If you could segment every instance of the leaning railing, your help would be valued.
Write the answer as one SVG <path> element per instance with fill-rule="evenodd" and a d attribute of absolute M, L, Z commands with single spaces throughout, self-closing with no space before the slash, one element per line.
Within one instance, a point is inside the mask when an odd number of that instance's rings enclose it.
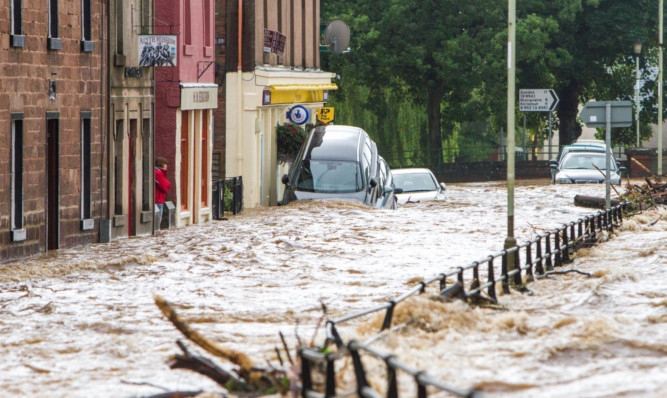
<path fill-rule="evenodd" d="M 231 212 L 235 215 L 243 211 L 243 185 L 242 176 L 232 177 L 224 179 L 213 181 L 212 192 L 213 204 L 212 208 L 213 214 L 213 219 L 219 220 L 223 219 L 225 212 Z"/>
<path fill-rule="evenodd" d="M 485 293 L 491 301 L 497 301 L 496 286 L 500 283 L 504 293 L 510 293 L 510 285 L 521 286 L 524 282 L 524 276 L 529 283 L 537 275 L 542 275 L 571 261 L 569 254 L 585 244 L 596 240 L 599 233 L 603 231 L 611 232 L 621 224 L 626 203 L 584 217 L 538 236 L 534 239 L 467 265 L 422 281 L 414 288 L 398 298 L 376 307 L 327 322 L 327 343 L 336 343 L 337 351 L 328 353 L 308 348 L 300 349 L 302 369 L 302 397 L 341 397 L 356 393 L 360 397 L 382 397 L 369 386 L 360 355 L 369 355 L 383 361 L 387 369 L 387 382 L 386 397 L 395 398 L 399 397 L 396 378 L 398 370 L 411 376 L 416 384 L 418 398 L 427 398 L 427 386 L 460 397 L 471 397 L 480 396 L 480 392 L 454 388 L 430 378 L 425 372 L 409 368 L 392 355 L 378 352 L 368 345 L 354 341 L 344 342 L 336 328 L 340 324 L 373 313 L 384 311 L 384 317 L 380 332 L 391 328 L 394 310 L 397 304 L 414 295 L 424 293 L 429 285 L 437 283 L 440 295 L 465 299 L 481 298 Z M 348 356 L 352 358 L 356 382 L 356 390 L 337 393 L 335 365 L 336 360 Z M 324 373 L 325 384 L 316 388 L 312 375 L 315 367 Z M 448 279 L 457 279 L 448 286 Z M 485 275 L 485 283 L 480 282 Z M 514 262 L 510 268 L 508 262 Z"/>

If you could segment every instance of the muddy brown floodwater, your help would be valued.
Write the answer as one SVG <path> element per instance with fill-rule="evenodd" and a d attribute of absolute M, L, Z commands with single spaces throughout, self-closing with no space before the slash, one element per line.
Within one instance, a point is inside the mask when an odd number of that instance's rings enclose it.
<path fill-rule="evenodd" d="M 501 251 L 506 235 L 506 191 L 500 183 L 448 184 L 448 201 L 410 204 L 395 210 L 375 210 L 347 202 L 297 202 L 284 207 L 252 209 L 228 220 L 164 231 L 153 237 L 135 238 L 69 249 L 0 266 L 0 397 L 131 397 L 155 394 L 167 390 L 220 390 L 207 378 L 188 371 L 170 370 L 164 361 L 179 350 L 173 342 L 181 336 L 156 308 L 152 296 L 157 293 L 176 305 L 180 315 L 198 331 L 225 346 L 245 352 L 259 364 L 275 359 L 273 352 L 282 330 L 293 347 L 296 334 L 309 339 L 321 314 L 321 301 L 327 305 L 331 319 L 358 312 L 401 295 L 422 280 Z M 491 396 L 559 396 L 564 397 L 667 396 L 667 210 L 663 209 L 625 221 L 623 230 L 607 242 L 580 252 L 570 266 L 595 275 L 591 278 L 572 273 L 530 283 L 531 295 L 514 293 L 500 297 L 503 311 L 467 307 L 461 303 L 437 303 L 424 294 L 396 307 L 396 322 L 407 322 L 407 326 L 374 342 L 376 349 L 396 353 L 399 359 L 448 384 L 464 389 L 476 386 Z M 575 193 L 604 197 L 604 185 L 556 186 L 530 181 L 520 182 L 516 189 L 515 233 L 519 243 L 594 211 L 572 206 Z M 368 337 L 379 321 L 370 315 L 345 329 L 346 336 Z M 381 368 L 369 366 L 369 378 L 380 388 L 384 383 Z M 414 396 L 410 382 L 399 383 L 406 396 Z"/>

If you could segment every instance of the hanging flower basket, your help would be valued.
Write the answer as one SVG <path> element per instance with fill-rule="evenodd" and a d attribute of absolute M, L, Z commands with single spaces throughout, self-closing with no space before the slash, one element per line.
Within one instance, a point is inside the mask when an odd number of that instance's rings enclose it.
<path fill-rule="evenodd" d="M 312 126 L 313 125 L 307 124 L 305 129 L 295 123 L 288 122 L 276 125 L 277 145 L 277 159 L 279 163 L 289 163 L 293 161 L 307 135 L 307 130 L 309 131 Z"/>

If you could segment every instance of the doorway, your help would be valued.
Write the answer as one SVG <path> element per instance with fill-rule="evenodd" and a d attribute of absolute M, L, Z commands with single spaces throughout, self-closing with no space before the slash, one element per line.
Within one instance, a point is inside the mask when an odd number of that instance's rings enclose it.
<path fill-rule="evenodd" d="M 46 220 L 46 244 L 47 250 L 54 250 L 59 248 L 60 234 L 59 187 L 59 113 L 55 112 L 47 114 L 47 174 L 46 210 L 47 215 Z"/>

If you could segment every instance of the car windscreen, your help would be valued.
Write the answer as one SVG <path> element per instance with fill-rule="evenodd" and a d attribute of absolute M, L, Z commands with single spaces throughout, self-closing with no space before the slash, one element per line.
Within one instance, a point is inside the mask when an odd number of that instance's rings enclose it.
<path fill-rule="evenodd" d="M 362 190 L 362 178 L 359 163 L 352 161 L 322 160 L 304 160 L 301 164 L 297 174 L 296 182 L 295 186 L 297 190 L 312 192 L 329 193 L 341 193 L 358 192 Z"/>
<path fill-rule="evenodd" d="M 406 174 L 393 174 L 394 183 L 397 188 L 402 188 L 404 192 L 427 191 L 434 191 L 438 189 L 437 185 L 432 176 L 427 173 L 410 173 Z"/>
<path fill-rule="evenodd" d="M 605 153 L 569 153 L 563 160 L 560 169 L 595 169 L 595 166 L 601 170 L 606 170 Z M 610 159 L 610 170 L 616 170 L 615 160 Z"/>

